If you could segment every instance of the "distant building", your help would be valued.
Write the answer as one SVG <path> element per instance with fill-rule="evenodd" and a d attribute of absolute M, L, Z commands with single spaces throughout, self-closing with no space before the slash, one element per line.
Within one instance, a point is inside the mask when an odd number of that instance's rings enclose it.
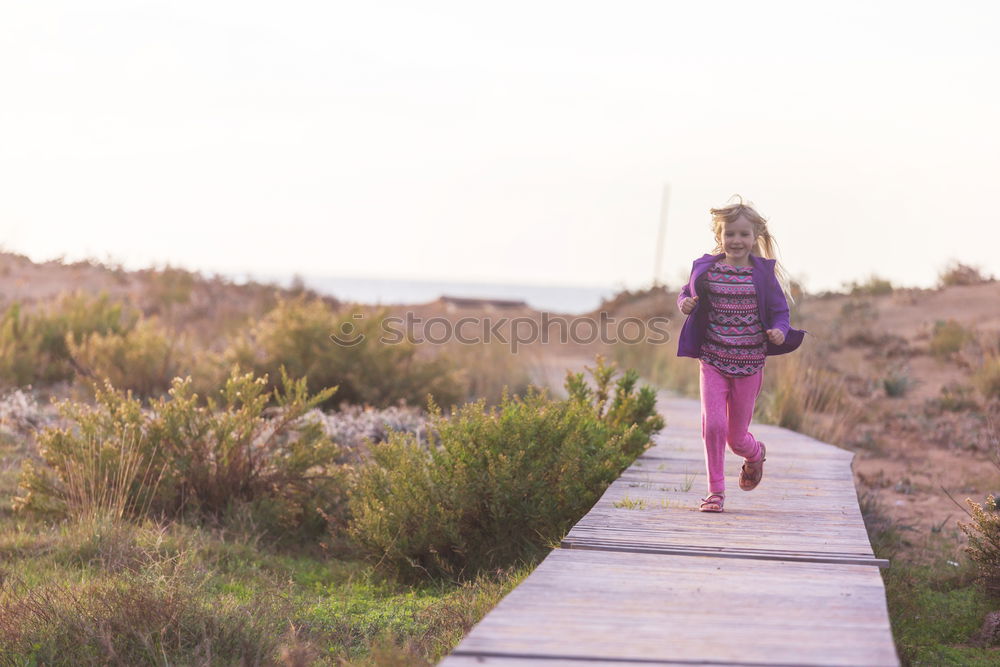
<path fill-rule="evenodd" d="M 481 309 L 490 310 L 504 308 L 527 308 L 525 300 L 509 299 L 481 298 L 469 297 L 457 297 L 444 295 L 440 297 L 439 302 L 447 308 L 449 312 L 453 311 L 460 308 L 467 309 Z"/>

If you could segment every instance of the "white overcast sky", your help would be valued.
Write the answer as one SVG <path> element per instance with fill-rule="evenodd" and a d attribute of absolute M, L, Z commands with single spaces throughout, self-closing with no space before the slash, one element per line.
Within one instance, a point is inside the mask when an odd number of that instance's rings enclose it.
<path fill-rule="evenodd" d="M 642 286 L 652 278 L 662 188 L 669 182 L 671 193 L 663 277 L 674 285 L 693 259 L 712 249 L 708 210 L 738 191 L 769 217 L 787 269 L 812 289 L 832 288 L 875 272 L 901 284 L 930 286 L 947 260 L 958 259 L 1000 275 L 1000 85 L 1000 12 L 993 2 L 544 2 L 190 2 L 5 0 L 0 6 L 0 246 L 42 260 L 57 257 L 111 259 L 132 268 L 164 263 L 207 271 L 248 271 L 504 282 Z"/>

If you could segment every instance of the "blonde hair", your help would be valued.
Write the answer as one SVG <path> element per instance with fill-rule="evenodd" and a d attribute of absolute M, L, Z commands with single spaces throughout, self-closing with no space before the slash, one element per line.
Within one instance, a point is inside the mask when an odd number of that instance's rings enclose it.
<path fill-rule="evenodd" d="M 753 231 L 755 238 L 751 253 L 755 254 L 760 257 L 776 260 L 775 267 L 775 273 L 779 283 L 789 303 L 795 303 L 791 294 L 790 283 L 787 273 L 777 259 L 777 243 L 767 226 L 767 220 L 756 211 L 751 201 L 744 202 L 742 196 L 735 194 L 739 201 L 722 207 L 709 209 L 712 216 L 712 228 L 716 243 L 713 254 L 719 254 L 724 252 L 722 238 L 725 224 L 732 222 L 742 216 L 752 224 Z"/>

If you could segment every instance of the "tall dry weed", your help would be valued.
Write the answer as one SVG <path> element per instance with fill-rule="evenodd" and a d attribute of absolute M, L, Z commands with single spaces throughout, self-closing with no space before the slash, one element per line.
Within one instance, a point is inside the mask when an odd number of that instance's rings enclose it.
<path fill-rule="evenodd" d="M 116 442 L 92 437 L 80 440 L 77 456 L 66 459 L 61 489 L 68 516 L 76 520 L 99 520 L 106 517 L 119 522 L 132 515 L 145 515 L 167 468 L 156 454 L 155 444 L 150 452 L 140 443 L 144 435 L 139 431 L 124 431 Z"/>
<path fill-rule="evenodd" d="M 643 380 L 651 383 L 659 388 L 675 392 L 685 397 L 698 398 L 700 393 L 700 381 L 699 366 L 696 360 L 677 356 L 677 344 L 655 344 L 642 342 L 635 344 L 618 343 L 612 347 L 612 358 L 623 367 L 636 369 Z"/>
<path fill-rule="evenodd" d="M 822 364 L 817 354 L 803 352 L 769 358 L 765 371 L 764 386 L 755 408 L 755 418 L 762 422 L 774 424 L 800 432 L 820 440 L 834 444 L 846 442 L 854 425 L 864 411 L 850 400 L 845 378 L 834 370 Z"/>
<path fill-rule="evenodd" d="M 505 386 L 511 394 L 524 395 L 532 381 L 532 373 L 539 368 L 539 355 L 531 347 L 523 346 L 515 353 L 511 351 L 509 343 L 494 339 L 488 343 L 464 344 L 456 342 L 449 344 L 442 354 L 457 370 L 456 377 L 457 384 L 463 388 L 465 401 L 485 400 L 487 405 L 499 405 Z"/>

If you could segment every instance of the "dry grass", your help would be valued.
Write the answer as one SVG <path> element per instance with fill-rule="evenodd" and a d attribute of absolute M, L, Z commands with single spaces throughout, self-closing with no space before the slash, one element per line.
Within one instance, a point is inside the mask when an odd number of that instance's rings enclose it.
<path fill-rule="evenodd" d="M 504 388 L 508 388 L 511 394 L 524 395 L 531 383 L 532 371 L 539 366 L 539 354 L 536 348 L 521 346 L 516 353 L 511 351 L 509 343 L 494 340 L 489 343 L 464 344 L 457 342 L 450 343 L 440 353 L 458 370 L 457 380 L 463 388 L 465 401 L 485 400 L 487 405 L 499 405 Z"/>
<path fill-rule="evenodd" d="M 807 434 L 817 439 L 834 444 L 845 443 L 864 410 L 849 399 L 846 380 L 840 373 L 822 364 L 817 353 L 802 350 L 791 354 L 771 357 L 765 370 L 764 385 L 756 406 L 755 417 L 760 421 L 777 425 Z"/>
<path fill-rule="evenodd" d="M 68 459 L 64 473 L 62 490 L 68 515 L 74 519 L 85 521 L 107 517 L 120 522 L 130 515 L 145 515 L 165 472 L 165 467 L 160 463 L 154 470 L 155 450 L 148 457 L 140 441 L 144 438 L 141 432 L 131 431 L 122 435 L 116 443 L 90 438 L 83 440 L 79 457 Z M 148 493 L 138 494 L 133 490 L 137 487 L 149 488 Z"/>
<path fill-rule="evenodd" d="M 677 356 L 677 347 L 674 342 L 659 345 L 647 343 L 633 344 L 617 344 L 612 347 L 612 358 L 622 367 L 635 368 L 643 379 L 660 388 L 675 392 L 682 396 L 697 398 L 700 394 L 700 378 L 698 361 L 694 359 Z"/>

